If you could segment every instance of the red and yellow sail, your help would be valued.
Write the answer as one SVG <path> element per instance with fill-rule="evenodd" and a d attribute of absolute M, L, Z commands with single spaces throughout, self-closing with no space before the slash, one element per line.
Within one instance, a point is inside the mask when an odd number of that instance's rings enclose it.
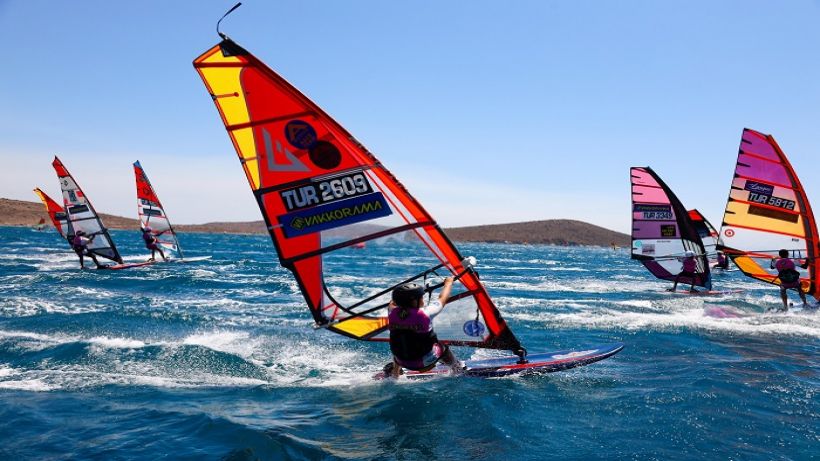
<path fill-rule="evenodd" d="M 319 107 L 249 52 L 228 38 L 195 59 L 194 66 L 202 78 L 221 116 L 269 230 L 282 265 L 293 272 L 317 324 L 344 335 L 365 340 L 384 340 L 387 323 L 385 305 L 391 288 L 404 280 L 391 280 L 376 293 L 352 303 L 339 302 L 328 284 L 326 260 L 339 250 L 373 239 L 396 236 L 419 243 L 420 251 L 430 256 L 432 263 L 425 271 L 408 275 L 403 279 L 421 281 L 434 270 L 457 276 L 460 289 L 446 309 L 450 315 L 466 321 L 477 318 L 483 322 L 478 334 L 474 328 L 469 335 L 461 324 L 447 332 L 438 326 L 439 338 L 449 343 L 517 350 L 520 346 L 474 272 L 462 263 L 463 257 L 427 212 L 392 174 L 346 130 Z M 379 268 L 373 267 L 373 275 L 378 274 Z"/>
<path fill-rule="evenodd" d="M 819 299 L 817 276 L 820 263 L 818 259 L 818 229 L 806 193 L 788 159 L 773 137 L 750 129 L 744 129 L 740 145 L 737 162 L 723 219 L 721 230 L 722 243 L 718 245 L 747 276 L 770 283 L 780 284 L 776 270 L 770 268 L 770 264 L 781 249 L 788 250 L 790 258 L 809 263 L 807 270 L 801 270 L 801 286 L 803 291 Z"/>
<path fill-rule="evenodd" d="M 52 199 L 39 188 L 35 188 L 33 191 L 40 199 L 45 207 L 49 217 L 54 227 L 60 235 L 64 238 L 66 237 L 67 225 L 67 218 L 64 208 Z"/>

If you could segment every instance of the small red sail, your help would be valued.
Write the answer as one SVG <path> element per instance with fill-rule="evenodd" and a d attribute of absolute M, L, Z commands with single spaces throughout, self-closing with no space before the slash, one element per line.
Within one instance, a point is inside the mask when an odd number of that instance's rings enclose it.
<path fill-rule="evenodd" d="M 64 238 L 66 237 L 67 223 L 67 217 L 63 208 L 40 189 L 36 187 L 33 191 L 40 199 L 44 205 L 51 221 L 58 233 Z"/>
<path fill-rule="evenodd" d="M 719 232 L 714 227 L 699 210 L 695 209 L 688 210 L 689 217 L 702 240 L 707 254 L 711 257 L 714 257 L 716 253 L 716 246 L 720 243 Z"/>
<path fill-rule="evenodd" d="M 133 163 L 136 183 L 137 203 L 137 210 L 142 228 L 150 227 L 155 234 L 161 234 L 158 238 L 162 247 L 176 253 L 181 259 L 183 255 L 177 236 L 157 195 L 139 161 Z"/>
<path fill-rule="evenodd" d="M 520 345 L 474 272 L 432 217 L 379 160 L 324 111 L 249 52 L 228 38 L 195 59 L 194 64 L 221 116 L 269 230 L 282 265 L 293 272 L 317 324 L 338 333 L 362 340 L 386 340 L 386 305 L 393 287 L 408 280 L 423 281 L 435 271 L 458 277 L 456 293 L 441 316 L 436 318 L 436 330 L 441 340 L 451 344 L 518 350 Z M 341 275 L 334 272 L 333 259 L 342 249 L 364 242 L 387 237 L 416 246 L 413 255 L 425 255 L 427 262 L 402 277 L 381 280 L 374 290 L 342 301 L 345 291 L 333 286 Z M 375 280 L 384 270 L 363 257 L 361 267 L 368 268 Z"/>

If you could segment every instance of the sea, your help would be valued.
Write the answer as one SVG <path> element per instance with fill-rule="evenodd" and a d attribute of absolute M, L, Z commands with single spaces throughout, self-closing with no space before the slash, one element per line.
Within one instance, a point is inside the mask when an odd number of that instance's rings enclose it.
<path fill-rule="evenodd" d="M 212 256 L 206 261 L 149 266 L 119 271 L 79 270 L 76 257 L 54 231 L 0 226 L 0 460 L 544 460 L 820 460 L 820 313 L 795 308 L 784 314 L 765 312 L 780 303 L 778 290 L 734 272 L 715 274 L 715 289 L 732 291 L 719 297 L 667 294 L 668 283 L 657 281 L 623 249 L 504 244 L 458 244 L 462 254 L 476 256 L 482 280 L 514 332 L 531 353 L 623 342 L 625 350 L 605 361 L 557 373 L 496 378 L 444 377 L 421 381 L 376 381 L 371 378 L 390 358 L 386 344 L 359 342 L 315 328 L 291 273 L 279 266 L 270 238 L 259 235 L 186 234 L 179 237 L 188 256 Z M 352 262 L 336 261 L 333 278 L 350 286 L 376 286 L 395 264 L 398 242 L 368 245 Z M 127 262 L 147 257 L 137 230 L 111 232 Z M 460 359 L 487 355 L 486 351 L 458 348 Z"/>

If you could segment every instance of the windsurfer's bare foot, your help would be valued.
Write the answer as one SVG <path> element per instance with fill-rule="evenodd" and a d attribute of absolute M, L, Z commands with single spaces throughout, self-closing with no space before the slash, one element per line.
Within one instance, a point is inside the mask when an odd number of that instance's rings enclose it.
<path fill-rule="evenodd" d="M 666 289 L 666 291 L 671 292 L 675 292 L 675 288 L 670 288 Z"/>

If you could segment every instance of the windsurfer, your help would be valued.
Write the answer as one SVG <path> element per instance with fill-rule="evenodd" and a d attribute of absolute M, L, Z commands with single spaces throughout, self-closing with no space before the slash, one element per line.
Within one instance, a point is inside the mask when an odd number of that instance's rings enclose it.
<path fill-rule="evenodd" d="M 721 251 L 717 251 L 717 261 L 715 265 L 712 267 L 715 268 L 724 269 L 724 270 L 729 268 L 729 264 L 728 259 L 725 254 Z"/>
<path fill-rule="evenodd" d="M 163 234 L 166 230 L 155 234 L 150 226 L 144 226 L 142 233 L 142 237 L 144 241 L 145 245 L 147 249 L 151 250 L 151 257 L 149 261 L 155 261 L 155 253 L 158 251 L 164 261 L 168 261 L 167 260 L 157 238 L 158 236 Z"/>
<path fill-rule="evenodd" d="M 451 293 L 454 277 L 447 277 L 437 299 L 424 306 L 424 288 L 416 283 L 408 283 L 395 288 L 392 293 L 392 301 L 388 308 L 388 321 L 390 333 L 390 346 L 394 361 L 385 367 L 385 374 L 396 379 L 401 373 L 402 368 L 420 371 L 430 370 L 440 361 L 450 366 L 454 373 L 460 373 L 463 369 L 463 365 L 446 345 L 439 342 L 432 325 L 432 319 L 441 312 Z"/>
<path fill-rule="evenodd" d="M 688 278 L 690 282 L 690 292 L 693 293 L 697 292 L 694 286 L 696 275 L 695 273 L 696 269 L 695 253 L 688 249 L 685 253 L 683 258 L 676 258 L 682 262 L 682 271 L 675 276 L 673 287 L 670 288 L 666 291 L 675 292 L 680 278 Z"/>
<path fill-rule="evenodd" d="M 780 281 L 780 291 L 784 312 L 788 310 L 788 304 L 787 289 L 793 289 L 797 291 L 802 302 L 804 308 L 808 306 L 805 294 L 801 287 L 800 273 L 796 269 L 797 265 L 789 256 L 789 250 L 782 249 L 778 251 L 779 258 L 773 258 L 770 264 L 770 268 L 775 269 L 779 272 L 777 277 Z M 806 269 L 809 265 L 809 259 L 807 259 L 799 267 Z"/>
<path fill-rule="evenodd" d="M 88 256 L 92 259 L 97 268 L 105 267 L 98 262 L 95 255 L 88 247 L 95 238 L 97 234 L 92 234 L 87 237 L 85 232 L 79 229 L 69 241 L 73 249 L 78 256 L 80 260 L 81 269 L 84 269 L 84 256 Z"/>

